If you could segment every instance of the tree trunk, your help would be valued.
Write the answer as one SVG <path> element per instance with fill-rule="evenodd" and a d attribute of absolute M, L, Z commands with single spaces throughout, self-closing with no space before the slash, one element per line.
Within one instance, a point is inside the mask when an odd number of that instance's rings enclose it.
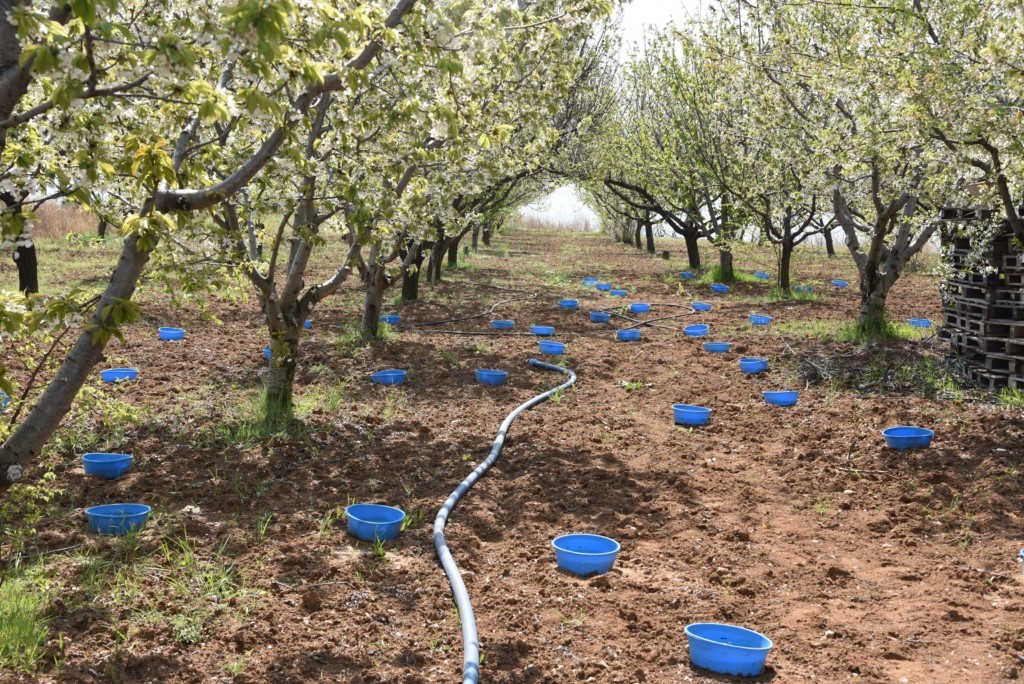
<path fill-rule="evenodd" d="M 653 230 L 653 226 L 651 222 L 646 222 L 644 228 L 645 228 L 646 248 L 648 253 L 652 255 L 655 254 L 655 248 Z"/>
<path fill-rule="evenodd" d="M 446 243 L 444 239 L 438 239 L 434 244 L 429 257 L 428 264 L 428 282 L 435 285 L 441 282 L 441 267 L 444 253 L 446 249 Z"/>
<path fill-rule="evenodd" d="M 6 490 L 12 482 L 20 481 L 24 468 L 35 459 L 70 408 L 73 401 L 101 356 L 105 346 L 103 341 L 93 342 L 94 329 L 105 327 L 104 311 L 119 300 L 129 300 L 133 295 L 140 275 L 150 256 L 150 252 L 137 250 L 138 234 L 132 234 L 125 239 L 120 258 L 100 300 L 90 318 L 89 326 L 83 329 L 70 352 L 32 409 L 0 448 L 0 491 Z"/>
<path fill-rule="evenodd" d="M 290 329 L 285 332 L 285 340 L 288 346 L 288 352 L 284 358 L 272 355 L 270 360 L 266 386 L 266 396 L 267 414 L 264 419 L 290 414 L 293 403 L 293 394 L 295 373 L 297 361 L 299 341 L 299 331 Z"/>
<path fill-rule="evenodd" d="M 639 222 L 635 225 L 634 240 L 634 244 L 633 246 L 637 249 L 641 249 L 642 245 L 641 226 Z"/>
<path fill-rule="evenodd" d="M 684 239 L 686 246 L 688 261 L 690 268 L 695 269 L 699 269 L 701 266 L 701 257 L 699 247 L 699 236 L 690 236 L 686 235 Z"/>
<path fill-rule="evenodd" d="M 386 272 L 383 266 L 372 262 L 368 267 L 368 272 L 365 284 L 365 295 L 364 306 L 361 323 L 361 334 L 364 339 L 371 339 L 377 337 L 379 328 L 379 318 L 381 314 L 383 297 L 386 283 L 385 278 Z"/>
<path fill-rule="evenodd" d="M 478 251 L 478 241 L 480 232 L 480 228 L 479 224 L 474 224 L 472 234 L 471 247 L 474 253 Z"/>
<path fill-rule="evenodd" d="M 831 229 L 826 229 L 823 233 L 827 254 L 828 257 L 831 258 L 836 256 L 832 235 Z"/>
<path fill-rule="evenodd" d="M 490 225 L 485 225 L 482 230 L 482 238 L 484 246 L 490 246 L 491 238 L 491 229 Z"/>
<path fill-rule="evenodd" d="M 17 267 L 19 279 L 19 291 L 28 294 L 39 293 L 38 274 L 38 265 L 36 249 L 34 242 L 26 246 L 20 246 L 15 249 L 13 254 Z"/>
<path fill-rule="evenodd" d="M 881 276 L 876 273 L 872 276 L 862 271 L 861 276 L 861 304 L 858 319 L 858 326 L 865 329 L 881 324 L 884 319 L 886 302 L 889 286 L 886 278 Z"/>
<path fill-rule="evenodd" d="M 97 231 L 97 235 L 100 240 L 105 239 L 108 222 L 104 219 L 101 218 L 99 221 Z"/>
<path fill-rule="evenodd" d="M 790 272 L 792 255 L 794 248 L 792 241 L 786 240 L 781 243 L 781 253 L 779 263 L 778 284 L 780 289 L 784 292 L 788 294 L 791 287 L 791 283 Z"/>
<path fill-rule="evenodd" d="M 406 302 L 418 300 L 418 289 L 422 265 L 425 260 L 422 247 L 417 247 L 417 253 L 404 276 L 402 283 L 402 300 Z"/>
<path fill-rule="evenodd" d="M 723 282 L 735 281 L 733 261 L 733 256 L 730 250 L 723 249 L 719 249 L 720 269 L 720 277 Z"/>
<path fill-rule="evenodd" d="M 447 264 L 449 268 L 453 268 L 457 267 L 458 261 L 458 254 L 459 244 L 461 240 L 461 236 L 451 239 L 448 245 L 447 252 Z"/>

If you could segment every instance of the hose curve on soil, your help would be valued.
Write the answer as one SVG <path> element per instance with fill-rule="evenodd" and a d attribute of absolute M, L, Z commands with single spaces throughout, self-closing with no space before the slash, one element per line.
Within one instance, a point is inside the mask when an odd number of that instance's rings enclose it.
<path fill-rule="evenodd" d="M 527 361 L 532 366 L 569 375 L 569 381 L 534 397 L 513 410 L 501 424 L 496 438 L 488 456 L 450 495 L 439 510 L 434 522 L 433 533 L 435 549 L 451 585 L 460 618 L 464 649 L 463 684 L 477 684 L 479 676 L 479 644 L 474 615 L 466 586 L 449 550 L 444 534 L 444 528 L 449 515 L 457 503 L 480 478 L 487 472 L 497 459 L 504 444 L 507 431 L 517 416 L 524 411 L 544 401 L 557 392 L 573 386 L 577 378 L 574 372 L 566 368 L 534 359 Z"/>

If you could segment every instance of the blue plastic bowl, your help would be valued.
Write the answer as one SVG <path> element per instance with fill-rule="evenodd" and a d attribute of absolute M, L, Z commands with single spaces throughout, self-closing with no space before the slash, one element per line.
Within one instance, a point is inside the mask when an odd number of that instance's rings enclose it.
<path fill-rule="evenodd" d="M 184 329 L 171 327 L 160 327 L 158 330 L 159 339 L 163 341 L 179 341 L 184 339 L 186 332 Z"/>
<path fill-rule="evenodd" d="M 619 341 L 637 341 L 641 339 L 641 330 L 637 329 L 616 330 L 616 339 Z"/>
<path fill-rule="evenodd" d="M 610 291 L 613 286 L 609 283 L 598 283 L 595 288 L 600 291 Z"/>
<path fill-rule="evenodd" d="M 562 309 L 574 311 L 578 310 L 579 304 L 578 300 L 572 299 L 563 299 L 558 302 L 558 306 Z"/>
<path fill-rule="evenodd" d="M 766 280 L 771 277 L 769 273 L 762 271 L 756 271 L 752 274 L 757 278 L 762 280 Z"/>
<path fill-rule="evenodd" d="M 114 368 L 101 371 L 101 377 L 104 382 L 111 383 L 126 381 L 130 381 L 136 379 L 139 373 L 138 369 L 132 368 Z"/>
<path fill-rule="evenodd" d="M 595 277 L 585 277 L 583 280 L 583 285 L 587 287 L 591 287 L 596 285 L 599 281 L 599 279 Z"/>
<path fill-rule="evenodd" d="M 909 318 L 907 322 L 910 326 L 922 328 L 932 328 L 932 322 L 930 319 L 918 318 Z"/>
<path fill-rule="evenodd" d="M 748 374 L 756 374 L 767 370 L 768 366 L 768 360 L 765 358 L 748 357 L 739 359 L 739 367 L 742 372 Z"/>
<path fill-rule="evenodd" d="M 353 504 L 346 507 L 347 526 L 348 532 L 359 539 L 372 542 L 377 540 L 388 541 L 397 538 L 401 530 L 401 524 L 407 515 L 400 509 L 384 505 L 372 504 Z"/>
<path fill-rule="evenodd" d="M 712 623 L 696 623 L 686 626 L 685 631 L 688 641 L 690 657 L 693 664 L 716 673 L 738 676 L 757 676 L 761 674 L 767 655 L 774 645 L 770 639 L 754 631 L 732 625 Z"/>
<path fill-rule="evenodd" d="M 399 385 L 404 384 L 407 373 L 405 370 L 395 369 L 390 369 L 375 372 L 371 374 L 371 380 L 373 383 L 387 385 Z"/>
<path fill-rule="evenodd" d="M 88 508 L 85 512 L 91 529 L 101 534 L 121 536 L 144 525 L 152 508 L 142 504 L 110 504 Z"/>
<path fill-rule="evenodd" d="M 4 392 L 0 391 L 0 410 L 3 410 L 11 401 L 11 397 Z"/>
<path fill-rule="evenodd" d="M 712 304 L 704 302 L 692 302 L 691 307 L 696 311 L 704 312 L 708 312 L 712 310 Z"/>
<path fill-rule="evenodd" d="M 607 322 L 610 320 L 611 314 L 607 312 L 597 311 L 592 311 L 589 313 L 589 317 L 592 322 L 601 323 Z"/>
<path fill-rule="evenodd" d="M 307 330 L 311 330 L 313 326 L 313 322 L 311 319 L 307 319 L 304 321 L 303 328 Z"/>
<path fill-rule="evenodd" d="M 648 313 L 652 306 L 648 303 L 634 303 L 630 305 L 630 312 L 636 314 Z"/>
<path fill-rule="evenodd" d="M 695 273 L 690 271 L 684 271 L 680 273 L 680 278 L 684 280 L 693 279 L 697 276 Z"/>
<path fill-rule="evenodd" d="M 627 290 L 613 289 L 608 293 L 612 296 L 617 297 L 623 297 L 627 296 L 628 292 Z"/>
<path fill-rule="evenodd" d="M 535 335 L 542 336 L 549 336 L 554 334 L 555 330 L 554 326 L 547 326 L 533 325 L 530 329 L 531 333 Z"/>
<path fill-rule="evenodd" d="M 82 457 L 85 474 L 90 475 L 96 475 L 105 479 L 116 479 L 126 472 L 133 462 L 133 456 L 129 454 L 107 453 L 86 453 Z"/>
<path fill-rule="evenodd" d="M 498 386 L 503 385 L 507 382 L 508 373 L 505 371 L 489 369 L 476 369 L 476 382 L 493 386 Z"/>
<path fill-rule="evenodd" d="M 501 330 L 509 330 L 513 328 L 515 324 L 513 320 L 492 320 L 491 325 L 492 329 Z"/>
<path fill-rule="evenodd" d="M 697 324 L 688 326 L 683 329 L 686 336 L 696 337 L 705 336 L 708 332 L 709 326 L 705 324 Z"/>
<path fill-rule="evenodd" d="M 711 285 L 712 292 L 721 293 L 726 293 L 730 290 L 729 286 L 719 283 L 715 283 Z"/>
<path fill-rule="evenodd" d="M 806 285 L 798 285 L 793 288 L 795 292 L 800 293 L 813 293 L 813 287 Z"/>
<path fill-rule="evenodd" d="M 767 326 L 772 322 L 773 318 L 767 315 L 762 315 L 752 314 L 747 317 L 749 321 L 752 325 L 759 326 Z"/>
<path fill-rule="evenodd" d="M 564 343 L 551 340 L 543 340 L 538 342 L 539 350 L 541 353 L 551 355 L 560 355 L 564 353 L 566 346 Z"/>
<path fill-rule="evenodd" d="M 672 405 L 675 423 L 683 425 L 706 425 L 709 421 L 712 409 L 693 405 L 679 404 Z"/>
<path fill-rule="evenodd" d="M 839 279 L 831 279 L 831 284 L 839 288 L 844 288 L 848 286 L 849 282 Z"/>
<path fill-rule="evenodd" d="M 379 322 L 390 326 L 394 326 L 398 325 L 401 319 L 401 315 L 391 314 L 387 314 L 379 316 Z"/>
<path fill-rule="evenodd" d="M 578 575 L 583 576 L 594 574 L 605 574 L 612 568 L 617 555 L 621 547 L 615 540 L 603 536 L 591 534 L 571 534 L 558 537 L 551 542 L 555 551 L 558 567 Z"/>
<path fill-rule="evenodd" d="M 915 448 L 928 448 L 935 433 L 931 430 L 924 428 L 908 426 L 898 426 L 886 429 L 882 432 L 888 447 L 899 450 Z"/>
<path fill-rule="evenodd" d="M 731 343 L 725 342 L 705 342 L 703 345 L 705 351 L 712 353 L 725 353 L 731 350 Z"/>
<path fill-rule="evenodd" d="M 789 407 L 795 405 L 798 399 L 798 391 L 763 391 L 763 399 L 769 404 L 784 407 Z"/>
<path fill-rule="evenodd" d="M 271 358 L 271 350 L 268 346 L 263 349 L 263 358 L 269 361 Z"/>

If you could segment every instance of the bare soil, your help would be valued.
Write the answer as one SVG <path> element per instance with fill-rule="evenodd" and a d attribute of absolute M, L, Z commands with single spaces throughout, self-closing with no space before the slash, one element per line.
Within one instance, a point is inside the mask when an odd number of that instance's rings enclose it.
<path fill-rule="evenodd" d="M 434 289 L 422 284 L 424 301 L 396 307 L 406 327 L 397 337 L 365 347 L 344 342 L 341 332 L 358 319 L 357 291 L 319 310 L 301 360 L 300 393 L 335 388 L 338 407 L 310 399 L 287 435 L 246 439 L 242 404 L 260 392 L 265 334 L 254 304 L 219 305 L 217 327 L 152 295 L 145 317 L 108 356 L 141 368 L 140 380 L 110 391 L 145 414 L 114 447 L 135 453 L 135 467 L 116 482 L 88 478 L 67 446 L 47 455 L 65 492 L 37 527 L 30 550 L 76 549 L 43 557 L 61 594 L 52 605 L 50 650 L 61 664 L 34 674 L 0 673 L 1 681 L 122 682 L 461 682 L 462 649 L 457 610 L 433 549 L 431 523 L 440 503 L 489 451 L 499 423 L 511 409 L 563 379 L 525 364 L 538 350 L 530 335 L 464 336 L 412 331 L 407 325 L 480 312 L 523 289 L 538 296 L 501 305 L 491 316 L 428 329 L 487 331 L 490 318 L 514 318 L 521 333 L 531 324 L 552 324 L 569 347 L 562 362 L 580 376 L 575 389 L 522 415 L 512 428 L 502 457 L 453 513 L 445 533 L 469 588 L 478 623 L 484 682 L 733 682 L 690 665 L 683 628 L 694 621 L 728 622 L 755 629 L 775 642 L 760 681 L 993 682 L 1017 679 L 1024 647 L 1024 605 L 1020 598 L 1022 413 L 976 398 L 888 389 L 884 369 L 942 357 L 945 348 L 934 336 L 862 348 L 788 332 L 797 321 L 852 321 L 859 301 L 849 257 L 802 256 L 795 264 L 801 281 L 814 282 L 819 299 L 806 302 L 762 302 L 771 284 L 739 283 L 729 295 L 714 295 L 706 285 L 678 285 L 682 244 L 668 243 L 677 259 L 670 263 L 596 237 L 522 230 L 503 237 Z M 658 305 L 711 301 L 715 310 L 661 323 L 707 322 L 713 339 L 734 341 L 732 352 L 713 356 L 679 331 L 645 327 L 640 343 L 615 343 L 608 326 L 589 323 L 586 311 L 620 303 L 578 285 L 587 274 L 608 278 L 654 308 L 643 320 L 685 311 Z M 421 515 L 381 557 L 346 534 L 343 520 L 324 522 L 329 510 L 353 500 L 392 504 Z M 623 544 L 614 570 L 584 580 L 557 570 L 550 540 L 570 531 L 604 533 Z M 139 500 L 155 508 L 135 550 L 86 532 L 82 510 L 91 504 Z M 916 272 L 900 280 L 889 300 L 893 318 L 940 317 L 937 278 Z M 184 538 L 201 563 L 225 565 L 247 593 L 223 600 L 196 576 L 177 586 Z M 880 430 L 902 424 L 930 426 L 937 433 L 931 449 L 900 453 L 886 448 Z M 808 381 L 808 361 L 865 367 L 860 380 Z M 713 407 L 709 426 L 685 430 L 673 424 L 672 403 Z M 408 385 L 391 389 L 370 384 L 369 371 L 395 367 L 409 370 Z M 799 404 L 786 410 L 763 403 L 764 389 L 800 389 Z M 496 389 L 473 383 L 475 368 L 508 369 L 510 385 Z M 737 358 L 769 356 L 773 370 L 755 378 L 738 372 Z M 184 344 L 159 343 L 155 328 L 172 323 L 190 329 Z M 174 615 L 192 615 L 201 625 L 201 636 L 189 640 L 174 629 Z M 736 257 L 745 272 L 771 265 L 769 252 Z M 745 320 L 752 311 L 775 316 L 771 329 L 753 329 Z M 566 295 L 582 300 L 579 313 L 560 312 L 555 302 Z M 87 577 L 97 558 L 111 580 L 98 584 Z M 855 284 L 844 291 L 826 285 L 839 275 Z"/>

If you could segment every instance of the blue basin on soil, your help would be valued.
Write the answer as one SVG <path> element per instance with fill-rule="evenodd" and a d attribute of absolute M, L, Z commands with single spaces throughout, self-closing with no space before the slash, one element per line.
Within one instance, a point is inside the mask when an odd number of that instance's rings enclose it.
<path fill-rule="evenodd" d="M 843 288 L 847 287 L 849 283 L 847 281 L 839 279 L 833 279 L 831 282 L 832 285 L 839 288 Z"/>
<path fill-rule="evenodd" d="M 630 312 L 634 314 L 638 314 L 647 313 L 651 310 L 651 305 L 648 303 L 634 303 L 630 305 Z"/>
<path fill-rule="evenodd" d="M 558 305 L 561 309 L 575 311 L 579 308 L 579 304 L 578 300 L 572 299 L 563 299 L 558 302 Z"/>
<path fill-rule="evenodd" d="M 763 391 L 763 399 L 769 404 L 784 407 L 789 407 L 795 405 L 798 399 L 798 391 Z"/>
<path fill-rule="evenodd" d="M 712 409 L 693 405 L 679 404 L 673 404 L 673 412 L 675 423 L 683 425 L 706 425 L 709 421 Z"/>
<path fill-rule="evenodd" d="M 757 278 L 762 280 L 766 280 L 771 277 L 769 273 L 762 271 L 756 271 L 752 274 Z"/>
<path fill-rule="evenodd" d="M 612 296 L 617 297 L 623 297 L 627 296 L 628 292 L 627 290 L 613 289 L 608 293 Z"/>
<path fill-rule="evenodd" d="M 739 359 L 739 367 L 742 372 L 748 374 L 756 374 L 767 370 L 768 366 L 768 360 L 765 358 L 748 357 Z"/>
<path fill-rule="evenodd" d="M 158 330 L 159 339 L 163 341 L 179 341 L 184 339 L 186 332 L 184 329 L 172 327 L 160 327 Z"/>
<path fill-rule="evenodd" d="M 683 329 L 686 336 L 696 337 L 705 336 L 708 332 L 709 326 L 705 324 L 697 324 L 688 326 Z"/>
<path fill-rule="evenodd" d="M 477 382 L 483 384 L 494 386 L 505 385 L 508 375 L 506 371 L 490 369 L 477 369 L 475 372 Z"/>
<path fill-rule="evenodd" d="M 766 326 L 770 324 L 773 319 L 771 316 L 765 315 L 752 314 L 747 317 L 749 321 L 752 325 L 759 326 Z"/>
<path fill-rule="evenodd" d="M 795 292 L 799 293 L 803 293 L 805 294 L 813 292 L 813 287 L 808 285 L 798 285 L 793 288 Z"/>
<path fill-rule="evenodd" d="M 587 287 L 592 287 L 596 285 L 599 281 L 599 279 L 595 277 L 585 277 L 583 280 L 583 285 Z"/>
<path fill-rule="evenodd" d="M 907 322 L 910 326 L 922 328 L 932 328 L 932 322 L 930 319 L 918 318 L 909 318 Z"/>
<path fill-rule="evenodd" d="M 891 448 L 901 450 L 915 448 L 928 448 L 935 433 L 931 430 L 924 428 L 909 426 L 898 426 L 886 429 L 882 432 L 887 444 Z"/>
<path fill-rule="evenodd" d="M 133 461 L 133 456 L 128 454 L 108 453 L 86 453 L 82 457 L 85 474 L 90 475 L 96 475 L 105 479 L 116 479 L 129 469 Z"/>
<path fill-rule="evenodd" d="M 554 334 L 555 330 L 554 326 L 545 326 L 535 325 L 531 326 L 530 330 L 532 334 L 540 336 L 549 336 Z"/>
<path fill-rule="evenodd" d="M 592 322 L 598 323 L 602 323 L 610 321 L 611 314 L 607 312 L 597 311 L 592 311 L 589 313 L 589 317 Z"/>
<path fill-rule="evenodd" d="M 704 312 L 708 312 L 712 310 L 712 304 L 704 302 L 692 302 L 691 307 L 696 311 Z"/>
<path fill-rule="evenodd" d="M 377 540 L 388 541 L 397 538 L 401 530 L 401 524 L 407 515 L 400 509 L 389 506 L 374 504 L 353 504 L 346 507 L 347 527 L 349 533 L 362 540 L 372 542 Z"/>
<path fill-rule="evenodd" d="M 729 286 L 719 283 L 715 283 L 711 285 L 712 292 L 721 293 L 728 293 L 730 289 Z"/>
<path fill-rule="evenodd" d="M 492 329 L 501 330 L 509 330 L 513 328 L 515 324 L 513 320 L 502 320 L 492 320 L 491 325 Z"/>
<path fill-rule="evenodd" d="M 578 575 L 583 576 L 594 574 L 605 574 L 612 568 L 617 555 L 621 547 L 615 540 L 603 536 L 591 534 L 570 534 L 561 536 L 552 541 L 552 545 L 555 551 L 558 567 Z"/>
<path fill-rule="evenodd" d="M 313 322 L 311 319 L 307 319 L 304 321 L 303 328 L 307 330 L 311 330 L 313 326 Z"/>
<path fill-rule="evenodd" d="M 110 504 L 88 508 L 85 512 L 91 529 L 101 534 L 122 536 L 135 529 L 141 528 L 145 523 L 151 510 L 149 506 L 141 504 Z"/>
<path fill-rule="evenodd" d="M 396 314 L 387 314 L 379 316 L 379 322 L 390 326 L 394 326 L 398 325 L 401 319 L 401 316 Z"/>
<path fill-rule="evenodd" d="M 691 660 L 694 665 L 717 673 L 738 676 L 757 676 L 761 674 L 766 658 L 773 645 L 770 639 L 754 631 L 732 625 L 713 623 L 695 623 L 685 627 Z"/>
<path fill-rule="evenodd" d="M 641 331 L 638 329 L 627 329 L 616 331 L 616 339 L 619 341 L 623 341 L 627 342 L 632 341 L 637 341 L 641 339 Z"/>
<path fill-rule="evenodd" d="M 139 373 L 138 369 L 132 368 L 114 368 L 101 371 L 101 377 L 104 382 L 111 383 L 126 381 L 130 381 L 136 379 Z"/>
<path fill-rule="evenodd" d="M 610 291 L 613 286 L 609 283 L 598 283 L 595 288 L 600 291 Z"/>
<path fill-rule="evenodd" d="M 399 385 L 404 384 L 407 374 L 406 370 L 394 369 L 390 369 L 375 372 L 371 374 L 371 382 L 384 385 Z"/>
<path fill-rule="evenodd" d="M 559 355 L 563 354 L 567 346 L 563 343 L 551 340 L 543 340 L 538 342 L 539 350 L 541 353 L 551 355 Z"/>
<path fill-rule="evenodd" d="M 263 349 L 263 358 L 269 361 L 271 358 L 271 350 L 268 346 Z"/>
<path fill-rule="evenodd" d="M 680 278 L 684 280 L 694 279 L 697 275 L 691 271 L 684 271 L 680 273 Z"/>
<path fill-rule="evenodd" d="M 725 342 L 705 342 L 703 345 L 705 351 L 712 353 L 725 353 L 731 350 L 731 343 Z"/>

